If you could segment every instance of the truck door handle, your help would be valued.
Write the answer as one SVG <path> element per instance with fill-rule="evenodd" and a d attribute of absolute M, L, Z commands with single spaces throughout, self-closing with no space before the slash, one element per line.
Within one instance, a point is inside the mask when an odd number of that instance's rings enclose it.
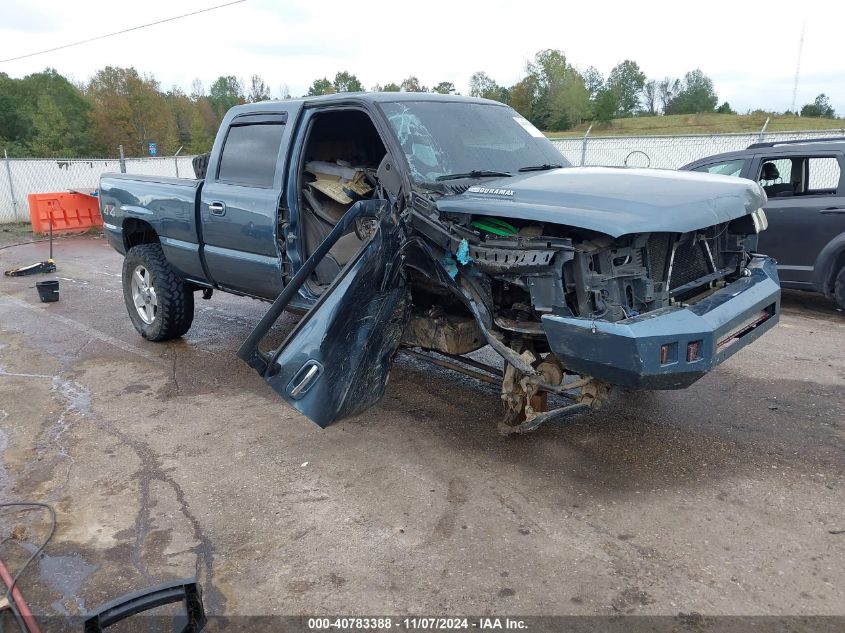
<path fill-rule="evenodd" d="M 820 214 L 845 214 L 845 208 L 831 207 L 821 209 Z"/>
<path fill-rule="evenodd" d="M 226 212 L 226 207 L 224 203 L 219 201 L 216 201 L 209 203 L 209 211 L 212 215 L 219 216 L 224 216 Z"/>

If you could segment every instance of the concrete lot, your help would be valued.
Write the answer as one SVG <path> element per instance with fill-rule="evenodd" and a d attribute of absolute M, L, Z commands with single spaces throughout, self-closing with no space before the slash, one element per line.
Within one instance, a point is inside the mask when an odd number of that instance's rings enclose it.
<path fill-rule="evenodd" d="M 78 613 L 125 592 L 164 580 L 199 574 L 211 613 L 648 614 L 845 614 L 845 532 L 845 484 L 845 317 L 820 297 L 789 293 L 778 328 L 684 392 L 616 393 L 605 409 L 522 437 L 502 439 L 494 429 L 501 408 L 495 388 L 400 357 L 383 401 L 364 415 L 322 430 L 289 407 L 233 354 L 267 307 L 265 303 L 218 294 L 209 302 L 198 301 L 194 327 L 183 340 L 166 344 L 147 343 L 136 334 L 127 317 L 120 288 L 121 258 L 99 238 L 61 240 L 56 247 L 62 301 L 39 304 L 33 277 L 0 279 L 0 498 L 48 501 L 57 507 L 59 527 L 45 557 L 21 579 L 21 588 L 38 614 Z M 37 512 L 17 513 L 0 512 L 0 539 L 20 524 L 25 529 L 0 547 L 0 556 L 14 568 L 43 535 L 46 523 Z M 0 269 L 46 258 L 45 243 L 0 250 Z M 279 338 L 295 323 L 289 315 L 279 327 Z"/>

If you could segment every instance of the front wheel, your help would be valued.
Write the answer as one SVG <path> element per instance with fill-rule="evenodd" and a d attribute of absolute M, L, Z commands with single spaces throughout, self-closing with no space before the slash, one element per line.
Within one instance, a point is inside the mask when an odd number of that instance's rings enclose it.
<path fill-rule="evenodd" d="M 193 293 L 187 288 L 183 279 L 168 263 L 159 244 L 143 244 L 131 248 L 127 253 L 123 263 L 122 280 L 124 298 L 131 321 L 138 332 L 146 339 L 153 341 L 163 341 L 180 337 L 188 331 L 193 320 L 194 306 Z"/>

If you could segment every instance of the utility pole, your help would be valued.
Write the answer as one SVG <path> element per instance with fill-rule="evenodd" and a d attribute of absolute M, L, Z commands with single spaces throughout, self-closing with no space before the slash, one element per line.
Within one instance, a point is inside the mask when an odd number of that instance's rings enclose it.
<path fill-rule="evenodd" d="M 800 69 L 804 40 L 806 21 L 806 16 L 802 23 L 801 36 L 800 36 L 797 59 L 796 68 L 793 87 L 792 98 L 790 109 L 791 112 L 795 113 L 796 111 L 797 92 L 800 74 Z"/>

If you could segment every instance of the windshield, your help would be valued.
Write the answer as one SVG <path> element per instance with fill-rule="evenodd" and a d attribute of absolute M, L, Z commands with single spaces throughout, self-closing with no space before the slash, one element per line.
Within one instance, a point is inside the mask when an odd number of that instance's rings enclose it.
<path fill-rule="evenodd" d="M 412 177 L 417 183 L 434 181 L 439 177 L 476 171 L 492 171 L 516 174 L 520 168 L 549 164 L 571 166 L 564 157 L 540 131 L 511 108 L 489 104 L 431 101 L 381 103 L 382 107 L 401 144 L 409 165 Z"/>

